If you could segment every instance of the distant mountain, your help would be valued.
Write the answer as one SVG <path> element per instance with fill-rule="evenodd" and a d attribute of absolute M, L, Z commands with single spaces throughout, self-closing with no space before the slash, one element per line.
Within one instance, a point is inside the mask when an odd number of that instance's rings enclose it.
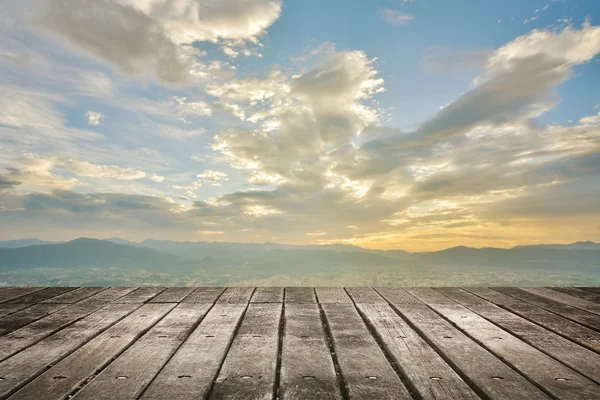
<path fill-rule="evenodd" d="M 0 249 L 0 269 L 7 268 L 51 267 L 70 268 L 106 267 L 113 266 L 138 266 L 148 268 L 157 267 L 164 268 L 175 261 L 179 261 L 174 256 L 160 253 L 151 249 L 147 249 L 126 245 L 120 245 L 106 241 L 94 239 L 81 238 L 65 243 L 36 245 L 25 247 Z"/>
<path fill-rule="evenodd" d="M 529 248 L 546 248 L 550 249 L 573 250 L 600 250 L 600 243 L 596 243 L 591 241 L 579 241 L 574 243 L 568 244 L 542 244 L 538 245 L 518 246 L 514 247 L 514 249 Z"/>
<path fill-rule="evenodd" d="M 24 239 L 4 241 L 0 241 L 0 248 L 18 248 L 30 246 L 35 245 L 52 244 L 57 243 L 62 243 L 60 242 L 44 241 L 39 239 L 33 238 L 27 238 L 29 239 Z"/>

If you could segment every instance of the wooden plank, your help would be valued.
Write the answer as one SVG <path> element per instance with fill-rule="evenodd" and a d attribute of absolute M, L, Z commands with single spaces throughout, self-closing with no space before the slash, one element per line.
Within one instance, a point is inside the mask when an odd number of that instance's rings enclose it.
<path fill-rule="evenodd" d="M 0 363 L 0 374 L 4 379 L 0 380 L 0 398 L 4 398 L 21 387 L 33 378 L 45 371 L 55 363 L 72 352 L 91 339 L 137 308 L 137 305 L 110 304 L 104 308 L 82 319 L 62 330 Z M 37 395 L 41 396 L 42 390 Z"/>
<path fill-rule="evenodd" d="M 550 399 L 547 395 L 511 368 L 502 362 L 497 357 L 465 335 L 423 303 L 396 303 L 390 302 L 395 310 L 400 313 L 421 336 L 440 353 L 459 375 L 472 387 L 477 387 L 482 396 L 493 399 Z"/>
<path fill-rule="evenodd" d="M 358 303 L 357 307 L 383 344 L 387 352 L 398 366 L 409 382 L 412 389 L 424 399 L 479 399 L 479 397 L 447 363 L 439 356 L 435 350 L 400 317 L 396 313 L 388 304 L 380 304 Z"/>
<path fill-rule="evenodd" d="M 28 364 L 29 377 L 45 370 L 44 372 L 12 396 L 11 399 L 34 400 L 67 398 L 70 394 L 107 365 L 137 339 L 147 331 L 177 305 L 170 303 L 160 303 L 156 304 L 145 304 L 85 344 L 77 350 L 49 369 L 44 368 L 44 364 L 40 364 L 36 359 L 32 360 L 36 369 Z M 126 310 L 137 308 L 141 305 L 128 304 L 119 306 L 113 305 L 108 307 L 120 307 Z"/>
<path fill-rule="evenodd" d="M 72 291 L 78 288 L 74 287 L 50 287 L 13 299 L 8 301 L 7 303 L 15 303 L 36 304 L 42 301 L 47 300 L 52 298 Z"/>
<path fill-rule="evenodd" d="M 600 330 L 600 319 L 595 315 L 588 312 L 572 306 L 541 296 L 531 293 L 519 288 L 513 287 L 495 287 L 491 289 L 534 305 L 586 326 L 595 330 Z"/>
<path fill-rule="evenodd" d="M 352 301 L 346 292 L 342 287 L 315 287 L 315 289 L 319 304 L 320 303 L 352 303 Z"/>
<path fill-rule="evenodd" d="M 251 303 L 248 308 L 216 380 L 208 398 L 216 399 L 231 398 L 273 399 L 275 392 L 276 371 L 278 355 L 279 326 L 282 312 L 282 303 Z"/>
<path fill-rule="evenodd" d="M 324 312 L 342 377 L 350 398 L 377 399 L 411 399 L 410 395 L 377 343 L 369 331 L 353 304 L 338 304 L 326 303 L 321 305 Z"/>
<path fill-rule="evenodd" d="M 199 287 L 182 301 L 184 303 L 192 303 L 197 304 L 208 303 L 212 303 L 216 302 L 226 288 L 220 287 Z"/>
<path fill-rule="evenodd" d="M 224 291 L 222 295 L 218 298 L 217 303 L 224 304 L 247 304 L 250 300 L 254 291 L 254 287 L 229 287 Z"/>
<path fill-rule="evenodd" d="M 528 291 L 527 292 L 566 304 L 570 306 L 576 307 L 594 314 L 600 315 L 600 304 L 590 301 L 586 300 L 563 293 L 558 292 L 547 288 L 537 288 L 530 287 L 521 289 Z"/>
<path fill-rule="evenodd" d="M 333 361 L 326 339 L 324 328 L 322 324 L 319 308 L 317 304 L 306 304 L 290 303 L 285 306 L 284 319 L 284 335 L 282 345 L 280 386 L 279 391 L 281 399 L 299 399 L 316 398 L 325 400 L 342 398 L 340 386 L 337 378 Z"/>
<path fill-rule="evenodd" d="M 136 399 L 143 391 L 197 325 L 213 304 L 205 303 L 203 304 L 179 304 L 165 317 L 138 340 L 114 361 L 72 397 L 77 400 L 94 399 Z"/>
<path fill-rule="evenodd" d="M 2 303 L 14 299 L 27 295 L 28 294 L 45 289 L 42 287 L 5 287 L 0 293 L 0 303 Z"/>
<path fill-rule="evenodd" d="M 247 306 L 239 304 L 215 304 L 198 326 L 156 377 L 142 395 L 141 399 L 163 400 L 169 398 L 181 400 L 192 400 L 206 397 L 218 372 Z"/>
<path fill-rule="evenodd" d="M 49 315 L 67 306 L 66 304 L 34 304 L 25 309 L 0 319 L 0 336 L 4 335 Z"/>
<path fill-rule="evenodd" d="M 600 294 L 598 294 L 580 289 L 581 288 L 569 287 L 551 287 L 550 289 L 576 297 L 597 303 L 600 303 Z"/>
<path fill-rule="evenodd" d="M 4 336 L 0 337 L 0 360 L 3 360 L 15 353 L 24 349 L 38 342 L 46 337 L 105 306 L 109 303 L 130 292 L 133 289 L 127 288 L 112 288 L 101 292 L 91 297 L 81 301 L 50 315 L 12 332 Z"/>
<path fill-rule="evenodd" d="M 376 291 L 369 287 L 349 287 L 345 289 L 354 302 L 359 303 L 368 303 L 375 304 L 379 303 L 382 304 L 386 302 Z"/>
<path fill-rule="evenodd" d="M 155 297 L 148 301 L 151 303 L 176 303 L 180 302 L 191 293 L 196 289 L 193 287 L 170 287 L 165 290 Z"/>
<path fill-rule="evenodd" d="M 126 304 L 138 304 L 145 303 L 152 299 L 167 289 L 164 287 L 142 287 L 136 289 L 130 293 L 120 298 L 115 302 Z"/>
<path fill-rule="evenodd" d="M 59 303 L 72 304 L 80 301 L 107 289 L 107 287 L 82 287 L 77 289 L 49 299 L 43 301 L 43 303 Z"/>
<path fill-rule="evenodd" d="M 600 352 L 600 333 L 551 312 L 487 288 L 473 287 L 465 287 L 464 290 L 474 294 L 500 306 L 509 311 L 529 320 L 592 350 Z"/>
<path fill-rule="evenodd" d="M 279 303 L 283 302 L 284 288 L 282 287 L 257 287 L 250 301 L 252 303 Z"/>
<path fill-rule="evenodd" d="M 600 384 L 600 355 L 521 317 L 484 300 L 459 288 L 440 288 L 436 289 L 446 296 L 462 304 L 471 310 L 509 332 L 513 335 L 535 347 L 552 357 L 560 361 L 595 382 Z"/>
<path fill-rule="evenodd" d="M 285 303 L 305 303 L 312 304 L 316 303 L 316 299 L 313 287 L 285 287 Z"/>
<path fill-rule="evenodd" d="M 580 287 L 580 289 L 591 292 L 591 293 L 600 294 L 600 287 Z"/>
<path fill-rule="evenodd" d="M 0 318 L 3 318 L 16 312 L 31 306 L 28 304 L 18 304 L 20 303 L 13 304 L 1 303 L 0 306 Z"/>
<path fill-rule="evenodd" d="M 425 303 L 460 329 L 500 358 L 514 367 L 554 397 L 569 399 L 590 399 L 600 392 L 600 386 L 537 349 L 513 336 L 460 304 L 448 304 L 437 302 Z M 407 289 L 414 296 L 425 302 L 427 301 L 414 291 Z M 420 291 L 429 291 L 441 295 L 429 287 Z"/>
<path fill-rule="evenodd" d="M 421 304 L 421 302 L 413 296 L 401 288 L 385 287 L 378 287 L 374 288 L 385 300 L 391 303 L 398 304 Z"/>

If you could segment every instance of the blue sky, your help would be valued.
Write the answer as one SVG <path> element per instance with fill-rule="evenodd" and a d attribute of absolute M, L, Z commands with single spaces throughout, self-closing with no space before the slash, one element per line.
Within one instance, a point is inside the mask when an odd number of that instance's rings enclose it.
<path fill-rule="evenodd" d="M 0 223 L 13 229 L 0 231 L 0 240 L 28 237 L 63 240 L 81 236 L 222 241 L 272 241 L 288 243 L 352 243 L 367 247 L 427 250 L 459 245 L 508 247 L 516 244 L 600 239 L 599 180 L 600 106 L 600 5 L 596 1 L 554 0 L 537 1 L 413 0 L 364 1 L 188 0 L 176 2 L 152 0 L 28 0 L 16 3 L 4 0 L 0 29 Z"/>

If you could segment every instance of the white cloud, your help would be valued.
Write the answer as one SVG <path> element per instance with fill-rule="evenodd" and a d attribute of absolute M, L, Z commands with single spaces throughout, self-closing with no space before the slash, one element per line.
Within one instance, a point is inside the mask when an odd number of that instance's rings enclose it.
<path fill-rule="evenodd" d="M 203 0 L 156 1 L 151 0 L 48 0 L 42 21 L 42 25 L 90 54 L 114 65 L 127 74 L 134 75 L 153 73 L 159 80 L 169 83 L 184 82 L 206 68 L 196 59 L 204 53 L 191 45 L 199 41 L 219 42 L 226 39 L 231 45 L 225 47 L 230 54 L 237 52 L 233 47 L 243 48 L 246 43 L 258 44 L 260 37 L 266 34 L 266 29 L 279 17 L 281 10 L 281 0 L 223 0 L 219 1 Z"/>
<path fill-rule="evenodd" d="M 198 174 L 197 177 L 201 182 L 205 184 L 209 184 L 213 186 L 221 186 L 222 182 L 228 180 L 228 175 L 224 172 L 207 169 L 202 173 Z"/>
<path fill-rule="evenodd" d="M 86 112 L 86 116 L 88 120 L 88 124 L 91 125 L 96 126 L 100 125 L 100 122 L 103 117 L 105 117 L 105 115 L 101 113 L 90 110 Z"/>
<path fill-rule="evenodd" d="M 391 9 L 382 9 L 380 13 L 385 22 L 391 25 L 405 25 L 416 18 L 412 15 L 401 13 L 400 11 Z"/>

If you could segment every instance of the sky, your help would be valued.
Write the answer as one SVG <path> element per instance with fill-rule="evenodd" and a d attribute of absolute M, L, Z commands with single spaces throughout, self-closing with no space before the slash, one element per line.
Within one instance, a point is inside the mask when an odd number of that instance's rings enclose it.
<path fill-rule="evenodd" d="M 116 237 L 137 241 L 148 238 L 184 241 L 273 242 L 295 244 L 347 243 L 370 248 L 427 251 L 457 246 L 494 247 L 600 239 L 600 3 L 596 0 L 326 0 L 0 0 L 0 217 L 0 240 L 34 237 L 49 240 Z"/>

